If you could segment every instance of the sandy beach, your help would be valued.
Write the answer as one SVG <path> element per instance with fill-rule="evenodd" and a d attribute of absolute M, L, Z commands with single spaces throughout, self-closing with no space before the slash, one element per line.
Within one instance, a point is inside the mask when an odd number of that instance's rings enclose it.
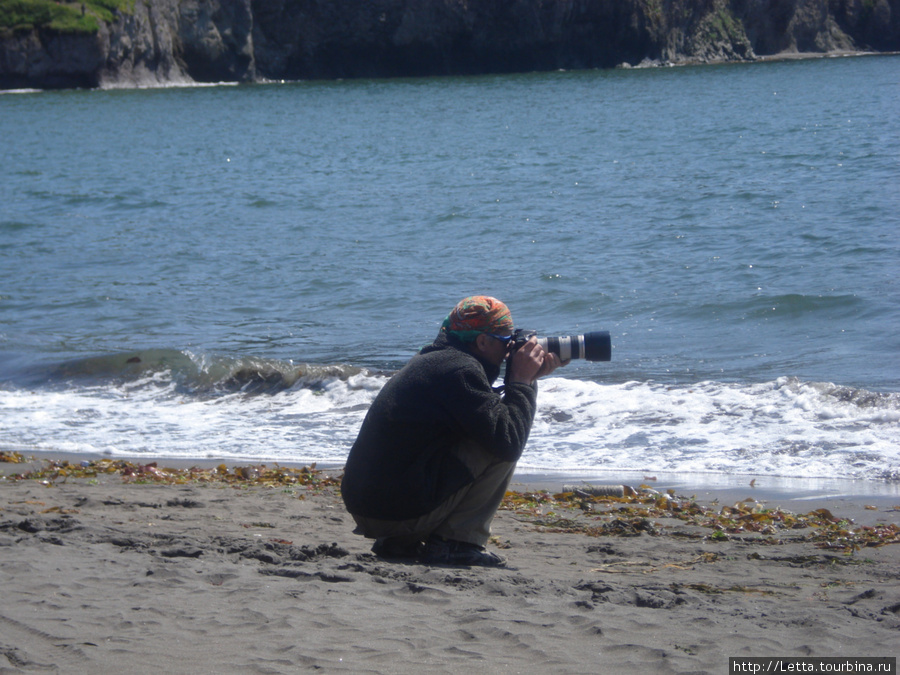
<path fill-rule="evenodd" d="M 0 465 L 0 673 L 290 673 L 310 671 L 368 673 L 456 673 L 469 668 L 486 673 L 728 673 L 730 657 L 897 657 L 900 647 L 900 506 L 887 500 L 819 500 L 791 510 L 746 490 L 693 496 L 652 484 L 622 498 L 560 492 L 563 486 L 517 484 L 495 521 L 492 547 L 510 560 L 507 569 L 444 568 L 376 559 L 342 507 L 334 471 L 201 464 L 194 470 L 92 459 L 83 463 L 42 459 Z"/>

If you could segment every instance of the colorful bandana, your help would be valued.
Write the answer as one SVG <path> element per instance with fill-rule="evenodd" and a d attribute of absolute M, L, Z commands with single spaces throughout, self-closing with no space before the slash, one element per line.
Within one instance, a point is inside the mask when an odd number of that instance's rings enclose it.
<path fill-rule="evenodd" d="M 464 342 L 473 342 L 480 333 L 506 334 L 513 332 L 514 326 L 509 309 L 503 302 L 488 296 L 470 296 L 459 302 L 442 324 L 441 330 L 454 335 Z"/>

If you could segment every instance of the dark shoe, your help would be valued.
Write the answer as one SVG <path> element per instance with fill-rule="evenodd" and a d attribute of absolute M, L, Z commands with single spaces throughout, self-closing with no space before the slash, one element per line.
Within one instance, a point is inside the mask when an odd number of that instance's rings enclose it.
<path fill-rule="evenodd" d="M 376 556 L 387 559 L 415 558 L 420 554 L 422 547 L 422 543 L 418 541 L 411 541 L 407 539 L 396 537 L 385 537 L 376 539 L 372 547 L 372 551 Z"/>
<path fill-rule="evenodd" d="M 426 543 L 421 563 L 431 565 L 505 567 L 507 561 L 497 554 L 486 551 L 483 547 L 470 543 L 444 539 L 432 536 Z"/>

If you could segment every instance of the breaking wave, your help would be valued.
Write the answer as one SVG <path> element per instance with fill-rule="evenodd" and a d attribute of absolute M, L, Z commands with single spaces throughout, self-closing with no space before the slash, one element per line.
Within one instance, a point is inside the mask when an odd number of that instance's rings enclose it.
<path fill-rule="evenodd" d="M 344 364 L 321 365 L 271 359 L 193 353 L 186 350 L 150 349 L 78 359 L 22 369 L 0 385 L 0 429 L 5 449 L 83 452 L 110 455 L 333 463 L 342 465 L 369 405 L 390 374 Z M 528 471 L 562 471 L 574 474 L 617 471 L 855 479 L 900 481 L 900 395 L 786 377 L 763 383 L 700 382 L 688 385 L 643 381 L 610 383 L 553 377 L 541 383 L 538 414 L 520 469 Z"/>

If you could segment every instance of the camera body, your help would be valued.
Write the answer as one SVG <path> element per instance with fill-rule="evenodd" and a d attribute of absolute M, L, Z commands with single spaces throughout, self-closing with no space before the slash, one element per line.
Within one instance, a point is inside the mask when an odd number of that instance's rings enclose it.
<path fill-rule="evenodd" d="M 609 331 L 594 331 L 582 335 L 538 338 L 538 342 L 545 350 L 558 355 L 563 362 L 575 359 L 583 359 L 594 362 L 611 360 L 611 339 Z M 510 355 L 514 354 L 520 347 L 532 337 L 537 337 L 537 332 L 526 329 L 516 329 L 513 334 Z"/>

